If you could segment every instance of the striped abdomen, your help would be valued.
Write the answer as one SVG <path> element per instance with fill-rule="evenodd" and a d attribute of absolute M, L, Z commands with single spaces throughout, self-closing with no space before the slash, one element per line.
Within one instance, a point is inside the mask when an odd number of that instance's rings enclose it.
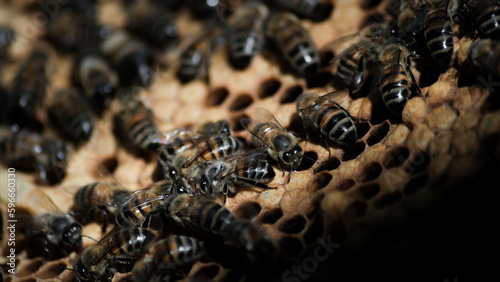
<path fill-rule="evenodd" d="M 194 238 L 180 235 L 174 235 L 159 241 L 149 249 L 154 254 L 153 259 L 156 263 L 161 263 L 167 265 L 180 265 L 195 261 L 203 254 L 204 250 L 202 242 Z"/>
<path fill-rule="evenodd" d="M 150 195 L 154 193 L 144 192 L 146 193 L 140 193 L 130 199 L 125 206 L 122 207 L 121 212 L 117 215 L 116 220 L 116 224 L 121 227 L 140 226 L 147 218 L 151 213 L 159 210 L 164 198 L 156 195 Z"/>
<path fill-rule="evenodd" d="M 340 58 L 337 68 L 337 76 L 344 86 L 351 86 L 355 89 L 359 89 L 362 83 L 362 77 L 364 69 L 363 60 L 364 62 L 364 54 L 360 49 L 356 48 L 344 56 Z"/>
<path fill-rule="evenodd" d="M 90 139 L 94 126 L 94 119 L 89 107 L 79 94 L 76 89 L 65 89 L 56 93 L 52 102 L 49 108 L 49 113 L 52 122 L 56 123 L 67 136 L 72 140 L 77 142 L 80 141 L 84 141 Z"/>
<path fill-rule="evenodd" d="M 74 204 L 77 209 L 88 209 L 94 207 L 104 207 L 109 210 L 113 207 L 112 203 L 118 204 L 125 201 L 128 197 L 130 192 L 113 183 L 96 182 L 84 186 L 78 190 L 74 197 Z"/>
<path fill-rule="evenodd" d="M 411 83 L 407 76 L 403 67 L 399 64 L 389 64 L 391 63 L 382 65 L 381 73 L 381 88 L 382 98 L 385 104 L 389 110 L 393 113 L 400 116 L 406 103 L 411 96 Z"/>
<path fill-rule="evenodd" d="M 188 82 L 196 78 L 201 72 L 204 62 L 206 54 L 205 53 L 205 42 L 197 41 L 188 46 L 184 52 L 180 56 L 180 65 L 177 71 L 177 77 L 184 83 Z"/>
<path fill-rule="evenodd" d="M 203 198 L 198 198 L 187 196 L 182 196 L 173 201 L 175 205 L 177 200 L 177 202 L 181 202 L 184 207 L 175 214 L 177 217 L 185 227 L 203 231 L 213 235 L 220 235 L 225 236 L 233 223 L 236 219 L 232 213 L 225 207 L 211 200 Z"/>
<path fill-rule="evenodd" d="M 236 173 L 237 173 L 236 177 L 240 180 L 258 183 L 267 183 L 273 180 L 275 176 L 274 170 L 270 164 L 265 160 L 240 159 L 236 166 L 237 166 Z"/>
<path fill-rule="evenodd" d="M 331 140 L 342 145 L 351 145 L 355 143 L 357 139 L 357 133 L 356 128 L 349 113 L 348 113 L 338 105 L 333 103 L 327 103 L 318 109 L 314 119 L 316 123 L 315 125 L 320 132 Z"/>
<path fill-rule="evenodd" d="M 137 106 L 128 108 L 129 113 L 124 113 L 119 116 L 122 118 L 126 132 L 130 140 L 134 146 L 146 151 L 149 150 L 155 150 L 158 145 L 155 141 L 159 135 L 159 133 L 154 117 L 153 112 L 144 105 L 144 104 L 140 102 L 135 104 Z"/>
<path fill-rule="evenodd" d="M 496 0 L 481 0 L 472 5 L 473 12 L 476 14 L 475 18 L 477 27 L 479 31 L 484 37 L 494 39 L 500 39 L 500 6 Z"/>
<path fill-rule="evenodd" d="M 266 6 L 255 2 L 250 2 L 247 4 L 242 6 L 231 18 L 229 26 L 229 48 L 235 64 L 239 67 L 244 68 L 248 66 L 254 56 L 260 52 L 264 44 L 264 21 L 269 13 Z"/>
<path fill-rule="evenodd" d="M 237 139 L 231 136 L 228 136 L 225 134 L 214 137 L 207 139 L 191 150 L 201 153 L 195 156 L 183 164 L 182 167 L 185 168 L 191 165 L 195 162 L 200 161 L 211 161 L 223 158 L 235 153 L 243 149 L 243 144 Z"/>
<path fill-rule="evenodd" d="M 319 55 L 317 50 L 307 31 L 302 27 L 300 21 L 293 14 L 287 13 L 281 13 L 271 18 L 270 23 L 272 36 L 287 60 L 294 69 L 301 74 L 306 76 L 316 74 L 318 70 L 320 63 Z"/>
<path fill-rule="evenodd" d="M 438 7 L 429 11 L 426 20 L 426 28 L 424 33 L 427 43 L 428 49 L 430 50 L 432 58 L 442 66 L 448 66 L 451 62 L 454 47 L 453 32 L 453 27 L 450 20 L 450 16 L 447 9 L 447 5 L 443 5 L 443 7 Z"/>

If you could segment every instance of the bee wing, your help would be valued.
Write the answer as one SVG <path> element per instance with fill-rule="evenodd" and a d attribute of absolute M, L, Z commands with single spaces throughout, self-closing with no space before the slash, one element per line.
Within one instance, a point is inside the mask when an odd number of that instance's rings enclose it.
<path fill-rule="evenodd" d="M 135 254 L 138 250 L 142 249 L 141 245 L 146 245 L 153 239 L 155 235 L 146 228 L 132 227 L 134 228 L 119 229 L 121 228 L 115 228 L 106 234 L 96 245 L 105 246 L 103 251 L 98 253 L 102 255 L 94 260 L 93 265 L 98 263 L 105 258 L 108 254 L 116 249 L 126 245 L 134 245 L 135 252 L 126 253 L 122 256 L 131 256 Z M 117 238 L 121 238 L 125 240 L 117 240 Z M 140 237 L 133 236 L 136 234 L 140 236 Z M 126 250 L 130 247 L 126 247 L 124 249 Z M 141 246 L 136 245 L 140 243 Z M 118 234 L 121 233 L 122 235 Z"/>
<path fill-rule="evenodd" d="M 349 95 L 349 92 L 347 90 L 343 89 L 344 90 L 339 90 L 330 92 L 323 95 L 319 97 L 320 105 L 324 100 L 334 103 L 340 107 L 339 102 L 348 95 Z"/>
<path fill-rule="evenodd" d="M 185 137 L 193 135 L 194 127 L 192 126 L 188 126 L 190 127 L 186 127 L 178 128 L 173 130 L 160 132 L 159 138 L 162 145 L 165 145 L 170 143 L 174 141 L 176 138 L 181 137 Z"/>
<path fill-rule="evenodd" d="M 27 202 L 30 207 L 34 210 L 36 214 L 39 214 L 53 212 L 62 213 L 59 209 L 54 203 L 48 195 L 39 189 L 33 189 L 33 191 L 31 192 Z"/>
<path fill-rule="evenodd" d="M 243 162 L 252 161 L 261 161 L 265 160 L 268 156 L 267 153 L 267 149 L 264 147 L 259 147 L 257 148 L 241 152 L 234 154 L 233 154 L 225 158 L 224 157 L 224 161 L 230 163 L 235 164 L 240 160 L 246 160 Z M 229 170 L 224 173 L 219 178 L 223 178 L 227 176 L 232 175 L 236 172 L 241 169 L 246 169 L 243 167 L 239 168 L 235 165 L 233 165 L 232 169 Z"/>
<path fill-rule="evenodd" d="M 119 199 L 120 202 L 114 203 L 121 206 L 121 212 L 122 212 L 134 209 L 137 207 L 150 205 L 149 204 L 164 200 L 171 195 L 162 190 L 160 191 L 156 190 L 157 186 L 154 186 L 161 183 L 157 182 L 151 186 L 141 189 L 137 190 L 133 192 L 125 199 Z M 147 199 L 146 201 L 142 201 L 141 199 Z"/>
<path fill-rule="evenodd" d="M 424 29 L 427 22 L 426 18 L 427 18 L 429 11 L 429 7 L 428 3 L 418 7 L 416 7 L 416 14 L 413 19 L 411 23 L 410 28 L 414 33 L 418 33 Z M 447 1 L 441 1 L 441 4 L 446 4 L 449 2 Z"/>
<path fill-rule="evenodd" d="M 348 55 L 353 51 L 359 48 L 366 46 L 366 45 L 371 42 L 368 40 L 360 40 L 360 41 L 351 45 L 345 49 L 339 54 L 330 60 L 330 64 Z"/>
<path fill-rule="evenodd" d="M 195 145 L 195 147 L 193 147 L 189 150 L 193 150 L 196 152 L 193 154 L 187 154 L 184 159 L 183 162 L 183 167 L 187 167 L 189 166 L 196 160 L 201 156 L 207 152 L 209 152 L 212 148 L 206 145 L 204 141 L 208 140 L 205 138 L 200 138 L 196 141 L 198 141 Z M 219 137 L 223 139 L 228 138 L 229 134 L 225 132 L 220 134 L 215 136 L 215 137 Z"/>

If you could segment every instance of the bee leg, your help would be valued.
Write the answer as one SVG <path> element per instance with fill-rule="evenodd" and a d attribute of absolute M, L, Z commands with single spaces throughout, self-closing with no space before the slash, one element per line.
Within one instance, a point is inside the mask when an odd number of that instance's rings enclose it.
<path fill-rule="evenodd" d="M 49 260 L 49 253 L 48 240 L 47 238 L 43 238 L 42 243 L 42 245 L 43 247 L 45 260 Z M 65 248 L 62 248 L 62 242 L 60 242 L 60 245 L 63 250 Z"/>
<path fill-rule="evenodd" d="M 102 214 L 102 233 L 105 234 L 107 229 L 108 219 L 108 211 L 105 209 L 103 209 Z"/>
<path fill-rule="evenodd" d="M 108 281 L 112 281 L 114 275 L 112 274 L 114 273 L 111 273 L 109 265 L 108 264 L 105 268 L 105 274 L 106 278 Z"/>
<path fill-rule="evenodd" d="M 413 84 L 413 85 L 419 96 L 423 97 L 423 96 L 414 76 L 410 68 L 410 64 L 407 64 L 407 66 L 405 68 L 406 71 L 411 80 L 412 80 Z M 409 62 L 409 59 L 408 60 Z"/>

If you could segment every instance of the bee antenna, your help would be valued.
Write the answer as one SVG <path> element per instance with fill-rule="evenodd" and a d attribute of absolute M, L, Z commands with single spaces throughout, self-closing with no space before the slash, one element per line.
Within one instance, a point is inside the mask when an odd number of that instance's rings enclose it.
<path fill-rule="evenodd" d="M 99 241 L 87 235 L 80 235 L 83 237 L 89 238 L 90 239 L 97 243 Z"/>

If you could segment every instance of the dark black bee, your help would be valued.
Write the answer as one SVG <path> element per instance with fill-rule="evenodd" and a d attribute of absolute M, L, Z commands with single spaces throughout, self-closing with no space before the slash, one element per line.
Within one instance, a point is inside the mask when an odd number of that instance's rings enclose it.
<path fill-rule="evenodd" d="M 148 1 L 137 1 L 129 8 L 128 23 L 128 28 L 136 34 L 150 42 L 163 46 L 173 42 L 178 37 L 178 30 L 174 20 L 174 16 L 169 10 L 164 8 L 160 5 L 156 5 Z"/>
<path fill-rule="evenodd" d="M 475 67 L 477 71 L 484 75 L 493 75 L 493 77 L 500 77 L 500 44 L 496 41 L 489 39 L 482 39 L 471 44 L 469 48 L 467 58 L 469 62 Z"/>
<path fill-rule="evenodd" d="M 96 111 L 96 112 L 100 113 L 108 107 L 116 92 L 118 87 L 118 77 L 101 55 L 94 51 L 86 51 L 80 53 L 76 58 L 74 65 L 72 77 L 75 85 L 81 86 L 83 89 L 84 95 Z"/>
<path fill-rule="evenodd" d="M 89 140 L 94 129 L 94 118 L 89 106 L 81 94 L 74 88 L 67 88 L 59 91 L 55 93 L 48 108 L 50 119 L 62 132 L 69 140 L 75 142 L 85 141 Z"/>
<path fill-rule="evenodd" d="M 14 123 L 25 123 L 35 119 L 35 113 L 37 108 L 41 107 L 46 95 L 48 80 L 48 75 L 47 71 L 49 56 L 46 52 L 35 48 L 30 54 L 26 60 L 21 65 L 14 79 L 7 99 L 8 109 L 7 115 L 9 120 Z"/>
<path fill-rule="evenodd" d="M 51 18 L 47 26 L 47 39 L 55 45 L 61 50 L 68 51 L 73 51 L 84 46 L 95 48 L 99 47 L 103 40 L 107 38 L 111 33 L 111 29 L 107 26 L 103 26 L 94 21 L 89 20 L 82 14 L 76 10 L 70 9 L 63 9 Z"/>
<path fill-rule="evenodd" d="M 301 17 L 305 17 L 314 20 L 322 20 L 328 17 L 331 12 L 333 7 L 331 4 L 321 0 L 279 0 L 275 1 L 266 1 L 270 4 L 275 4 L 280 7 L 286 9 L 291 12 Z"/>
<path fill-rule="evenodd" d="M 42 237 L 42 243 L 46 256 L 50 253 L 50 245 L 56 245 L 64 251 L 68 251 L 68 247 L 72 247 L 76 251 L 82 247 L 82 227 L 67 213 L 62 213 L 47 195 L 39 190 L 35 190 L 31 196 L 30 200 L 31 206 L 40 211 L 45 211 L 34 216 L 30 223 L 30 227 L 28 230 L 30 239 L 34 240 L 38 237 Z"/>
<path fill-rule="evenodd" d="M 66 169 L 68 162 L 69 154 L 68 143 L 58 139 L 50 138 L 44 138 L 41 143 L 42 154 L 39 154 L 37 157 L 38 165 L 39 163 L 40 172 L 35 181 L 40 184 L 47 185 L 53 185 L 58 183 L 62 181 L 66 174 Z"/>
<path fill-rule="evenodd" d="M 152 56 L 150 50 L 144 43 L 133 37 L 129 33 L 124 30 L 116 30 L 103 42 L 101 50 L 103 54 L 109 58 L 118 74 L 121 85 L 128 87 L 129 86 L 136 86 L 149 87 L 153 83 L 154 73 L 150 66 L 152 60 Z"/>
<path fill-rule="evenodd" d="M 24 131 L 3 137 L 0 141 L 0 158 L 8 167 L 12 167 L 25 172 L 38 172 L 34 180 L 38 183 L 48 185 L 60 182 L 64 177 L 67 163 L 68 153 L 67 143 L 56 139 L 47 137 L 43 138 L 36 133 Z"/>

